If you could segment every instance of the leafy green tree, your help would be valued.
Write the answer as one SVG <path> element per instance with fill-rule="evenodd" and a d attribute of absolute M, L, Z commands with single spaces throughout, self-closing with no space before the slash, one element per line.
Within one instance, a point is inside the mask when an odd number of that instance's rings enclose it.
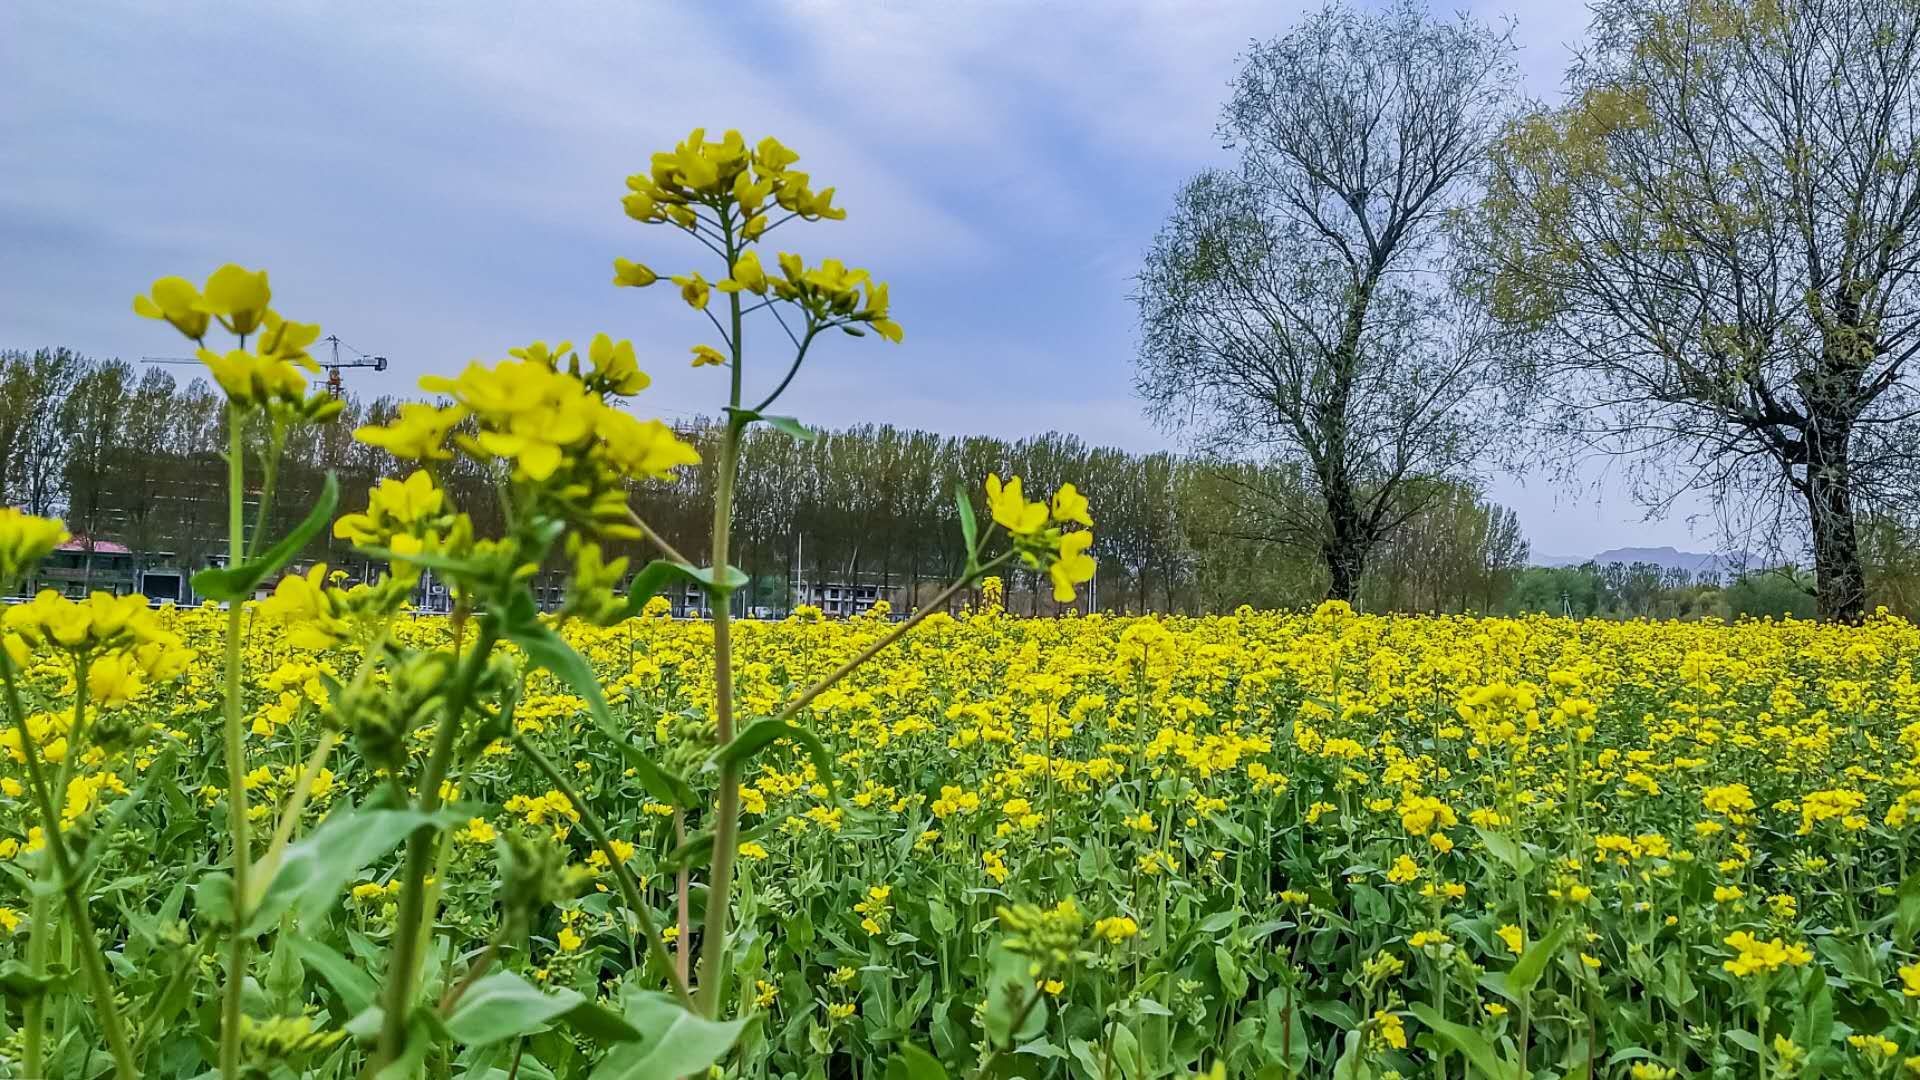
<path fill-rule="evenodd" d="M 1920 6 L 1903 0 L 1605 0 L 1595 6 L 1590 48 L 1568 73 L 1567 105 L 1535 111 L 1514 123 L 1495 147 L 1487 199 L 1476 220 L 1478 286 L 1494 313 L 1517 334 L 1516 381 L 1539 395 L 1553 428 L 1549 450 L 1564 459 L 1595 451 L 1638 460 L 1642 494 L 1654 502 L 1702 490 L 1724 506 L 1757 507 L 1763 521 L 1804 537 L 1812 551 L 1821 618 L 1856 620 L 1867 596 L 1856 520 L 1863 507 L 1897 501 L 1912 488 L 1916 399 L 1907 373 L 1920 339 Z"/>
<path fill-rule="evenodd" d="M 1817 586 L 1802 573 L 1791 566 L 1743 575 L 1723 592 L 1723 603 L 1729 616 L 1811 619 L 1817 611 L 1814 593 Z"/>

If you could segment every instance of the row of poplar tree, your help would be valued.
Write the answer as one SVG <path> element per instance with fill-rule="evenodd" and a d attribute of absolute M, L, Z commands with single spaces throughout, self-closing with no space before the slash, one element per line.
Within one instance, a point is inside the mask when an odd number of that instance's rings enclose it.
<path fill-rule="evenodd" d="M 794 582 L 876 584 L 898 599 L 928 595 L 955 571 L 962 557 L 954 492 L 964 487 L 979 505 L 978 485 L 989 472 L 1025 477 L 1040 490 L 1071 479 L 1087 494 L 1096 513 L 1099 578 L 1080 600 L 1081 609 L 1204 611 L 1311 604 L 1326 594 L 1324 562 L 1310 540 L 1313 499 L 1294 470 L 1089 446 L 1074 436 L 1049 433 L 1019 440 L 935 434 L 880 425 L 823 433 L 806 442 L 772 430 L 756 433 L 744 447 L 736 520 L 736 559 L 757 581 L 743 605 L 782 613 L 792 605 Z M 126 545 L 140 564 L 200 567 L 224 550 L 225 431 L 221 397 L 205 379 L 116 360 L 92 360 L 65 349 L 0 352 L 0 502 L 66 518 L 75 534 Z M 1528 556 L 1515 516 L 1460 483 L 1409 487 L 1393 541 L 1372 561 L 1362 599 L 1368 607 L 1404 610 L 1487 610 L 1499 607 Z M 412 467 L 350 438 L 354 427 L 393 416 L 396 398 L 348 399 L 340 422 L 301 432 L 289 450 L 269 528 L 281 533 L 306 506 L 328 470 L 340 478 L 343 507 L 360 506 L 370 485 Z M 710 523 L 712 467 L 687 468 L 674 483 L 636 483 L 633 499 L 640 514 L 683 550 L 702 550 Z M 462 460 L 448 463 L 443 481 L 460 505 L 482 524 L 496 512 L 491 482 Z M 1043 585 L 1017 572 L 1009 583 L 1008 605 L 1018 612 L 1054 612 Z M 307 557 L 354 569 L 353 553 L 331 540 L 317 541 Z M 682 433 L 709 452 L 714 429 L 696 420 Z"/>

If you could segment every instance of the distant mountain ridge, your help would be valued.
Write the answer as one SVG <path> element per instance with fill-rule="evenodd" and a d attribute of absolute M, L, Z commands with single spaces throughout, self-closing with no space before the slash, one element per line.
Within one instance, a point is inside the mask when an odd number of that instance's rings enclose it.
<path fill-rule="evenodd" d="M 1745 552 L 1724 554 L 1682 551 L 1670 546 L 1655 547 L 1625 547 L 1609 549 L 1590 556 L 1540 555 L 1533 560 L 1535 565 L 1547 567 L 1568 567 L 1593 562 L 1599 565 L 1649 563 L 1666 570 L 1680 569 L 1696 574 L 1701 572 L 1730 573 L 1750 563 L 1751 557 Z"/>

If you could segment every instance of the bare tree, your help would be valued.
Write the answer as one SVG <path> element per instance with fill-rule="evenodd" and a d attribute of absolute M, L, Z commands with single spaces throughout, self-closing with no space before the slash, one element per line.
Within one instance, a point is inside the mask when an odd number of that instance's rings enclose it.
<path fill-rule="evenodd" d="M 63 505 L 66 458 L 66 447 L 60 427 L 61 405 L 91 362 L 66 348 L 42 349 L 29 354 L 14 352 L 7 356 L 4 391 L 0 391 L 0 440 L 7 455 L 0 465 L 4 473 L 6 502 L 42 516 L 57 512 Z"/>
<path fill-rule="evenodd" d="M 1421 508 L 1416 481 L 1467 476 L 1490 431 L 1481 414 L 1491 371 L 1483 328 L 1451 296 L 1438 243 L 1444 218 L 1468 195 L 1490 139 L 1498 132 L 1515 77 L 1508 37 L 1470 20 L 1437 21 L 1409 0 L 1374 15 L 1329 6 L 1286 36 L 1256 47 L 1244 58 L 1220 131 L 1242 155 L 1237 172 L 1205 172 L 1187 185 L 1148 255 L 1134 295 L 1142 324 L 1136 383 L 1156 421 L 1226 455 L 1267 455 L 1304 466 L 1320 505 L 1302 519 L 1275 523 L 1291 542 L 1319 549 L 1329 570 L 1328 596 L 1352 600 L 1372 549 Z"/>
<path fill-rule="evenodd" d="M 59 405 L 56 428 L 65 451 L 64 477 L 67 494 L 66 519 L 89 555 L 86 570 L 89 585 L 92 569 L 91 554 L 105 533 L 118 531 L 114 526 L 115 510 L 112 499 L 117 477 L 133 459 L 124 434 L 134 380 L 132 367 L 119 359 L 88 364 Z"/>
<path fill-rule="evenodd" d="M 1904 494 L 1914 473 L 1916 400 L 1906 376 L 1920 333 L 1920 103 L 1914 81 L 1920 54 L 1920 6 L 1908 0 L 1606 0 L 1595 7 L 1591 49 L 1569 71 L 1569 105 L 1522 117 L 1496 146 L 1487 202 L 1475 221 L 1484 271 L 1479 283 L 1492 311 L 1524 338 L 1517 375 L 1540 394 L 1554 454 L 1588 451 L 1631 457 L 1641 496 L 1656 504 L 1689 490 L 1709 493 L 1729 518 L 1753 519 L 1812 548 L 1818 613 L 1826 619 L 1856 620 L 1866 600 L 1856 516 Z"/>

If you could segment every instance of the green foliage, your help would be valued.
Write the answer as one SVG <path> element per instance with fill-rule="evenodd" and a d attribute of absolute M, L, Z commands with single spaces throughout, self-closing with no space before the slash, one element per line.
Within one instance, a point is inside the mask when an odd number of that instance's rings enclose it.
<path fill-rule="evenodd" d="M 1745 574 L 1724 590 L 1723 603 L 1731 616 L 1810 619 L 1816 615 L 1815 598 L 1809 582 L 1790 568 Z"/>

